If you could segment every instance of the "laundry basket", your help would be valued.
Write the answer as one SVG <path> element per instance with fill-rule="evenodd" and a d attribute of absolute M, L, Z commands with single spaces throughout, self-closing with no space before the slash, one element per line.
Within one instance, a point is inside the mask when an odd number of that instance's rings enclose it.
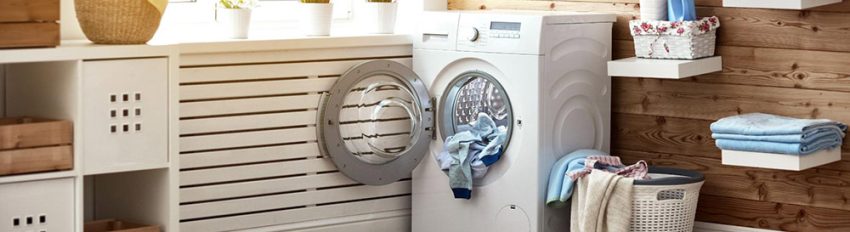
<path fill-rule="evenodd" d="M 649 172 L 651 179 L 647 180 L 635 180 L 633 192 L 633 213 L 629 231 L 648 232 L 689 232 L 693 230 L 696 210 L 700 188 L 704 182 L 704 176 L 698 172 L 672 168 L 650 167 Z"/>

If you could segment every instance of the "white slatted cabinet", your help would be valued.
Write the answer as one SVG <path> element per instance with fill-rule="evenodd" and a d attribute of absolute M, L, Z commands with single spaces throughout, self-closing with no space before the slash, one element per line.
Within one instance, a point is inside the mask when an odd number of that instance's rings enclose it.
<path fill-rule="evenodd" d="M 345 71 L 357 64 L 374 59 L 388 59 L 411 65 L 411 45 L 389 45 L 376 47 L 321 49 L 309 52 L 299 50 L 209 54 L 183 54 L 180 72 L 180 190 L 180 231 L 221 231 L 238 230 L 261 231 L 296 230 L 309 231 L 373 231 L 379 228 L 395 231 L 409 230 L 410 180 L 403 180 L 386 186 L 369 186 L 358 184 L 340 173 L 329 159 L 320 154 L 316 126 L 321 92 L 327 91 Z M 397 136 L 402 142 L 409 123 L 402 111 L 392 110 L 385 121 L 376 122 L 381 127 L 377 132 Z M 357 108 L 349 108 L 342 114 L 357 114 Z M 347 128 L 359 126 L 351 123 L 341 125 Z"/>

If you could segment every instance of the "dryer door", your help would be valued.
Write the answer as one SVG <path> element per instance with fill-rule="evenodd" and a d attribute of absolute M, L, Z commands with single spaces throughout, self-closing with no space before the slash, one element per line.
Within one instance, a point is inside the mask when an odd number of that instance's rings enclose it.
<path fill-rule="evenodd" d="M 384 185 L 408 177 L 426 153 L 432 136 L 434 134 L 432 104 L 425 85 L 411 69 L 399 63 L 385 60 L 378 60 L 362 63 L 352 68 L 342 75 L 326 97 L 320 113 L 319 134 L 324 151 L 329 155 L 339 170 L 352 179 L 361 183 L 371 185 Z"/>

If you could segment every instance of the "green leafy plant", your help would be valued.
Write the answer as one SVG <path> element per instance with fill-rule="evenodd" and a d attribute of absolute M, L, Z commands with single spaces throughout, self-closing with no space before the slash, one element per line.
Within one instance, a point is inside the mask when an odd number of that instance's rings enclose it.
<path fill-rule="evenodd" d="M 367 0 L 367 2 L 378 3 L 391 3 L 395 1 L 393 0 Z"/>
<path fill-rule="evenodd" d="M 257 6 L 257 0 L 219 0 L 219 4 L 222 8 L 233 9 L 251 9 Z"/>
<path fill-rule="evenodd" d="M 302 4 L 303 3 L 310 3 L 325 4 L 329 4 L 330 2 L 330 0 L 300 0 Z"/>

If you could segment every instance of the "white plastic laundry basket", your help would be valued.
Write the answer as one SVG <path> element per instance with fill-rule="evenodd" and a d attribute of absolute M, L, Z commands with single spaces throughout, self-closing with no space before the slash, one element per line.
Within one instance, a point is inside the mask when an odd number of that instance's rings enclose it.
<path fill-rule="evenodd" d="M 704 177 L 701 173 L 680 169 L 656 167 L 650 167 L 649 173 L 651 180 L 635 180 L 633 192 L 633 213 L 629 231 L 650 232 L 691 232 L 693 229 L 700 188 L 704 182 Z"/>

